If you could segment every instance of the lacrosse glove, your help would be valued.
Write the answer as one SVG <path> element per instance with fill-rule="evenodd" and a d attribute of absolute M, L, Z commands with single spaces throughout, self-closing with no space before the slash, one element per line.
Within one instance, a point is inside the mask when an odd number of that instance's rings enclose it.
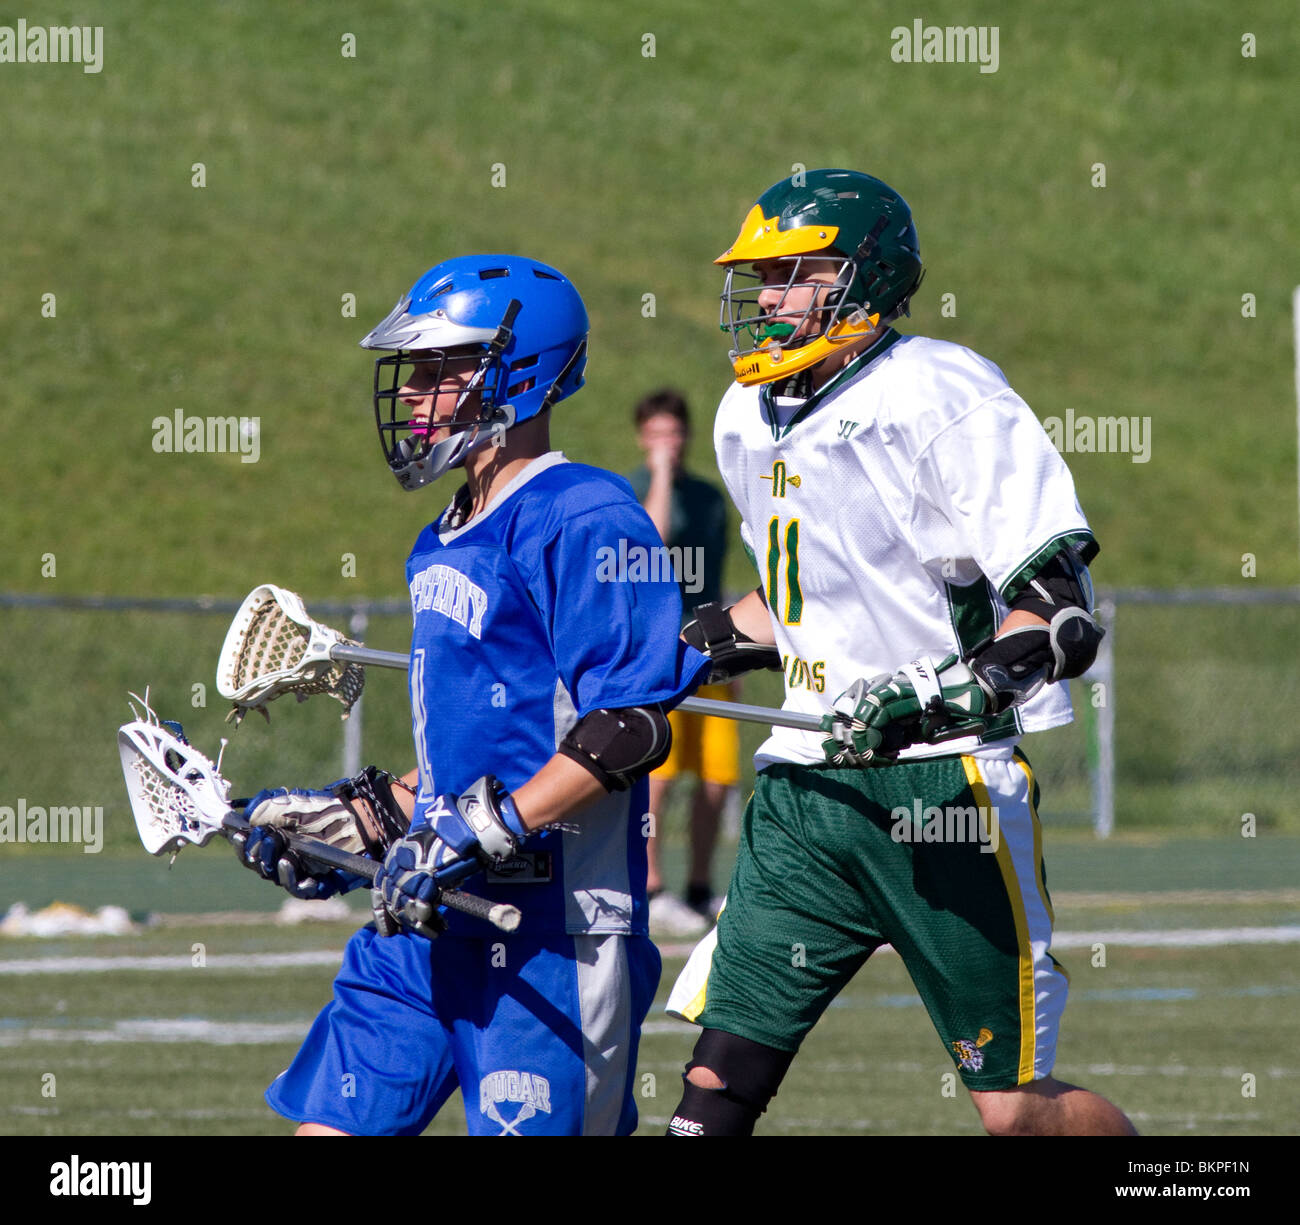
<path fill-rule="evenodd" d="M 442 794 L 426 809 L 420 826 L 392 845 L 373 883 L 372 910 L 377 931 L 384 936 L 396 935 L 405 926 L 428 936 L 446 928 L 437 911 L 442 891 L 455 888 L 469 875 L 513 857 L 528 832 L 509 793 L 495 777 L 488 775 L 478 780 L 462 795 Z"/>
<path fill-rule="evenodd" d="M 393 796 L 391 775 L 369 766 L 357 777 L 339 780 L 322 790 L 270 789 L 259 792 L 246 803 L 245 810 L 252 829 L 231 838 L 241 862 L 263 878 L 281 886 L 294 897 L 317 901 L 364 884 L 363 878 L 337 870 L 311 870 L 290 844 L 290 835 L 308 837 L 355 854 L 381 860 L 390 845 L 402 836 L 410 823 Z"/>
<path fill-rule="evenodd" d="M 892 764 L 901 749 L 919 743 L 934 744 L 981 733 L 997 708 L 997 699 L 955 653 L 938 662 L 926 655 L 900 668 L 896 674 L 858 680 L 836 699 L 831 713 L 822 718 L 821 727 L 830 737 L 822 742 L 823 751 L 830 764 L 855 767 Z"/>
<path fill-rule="evenodd" d="M 719 602 L 699 606 L 694 609 L 695 617 L 682 628 L 681 638 L 710 659 L 712 666 L 706 684 L 720 684 L 757 669 L 783 671 L 780 651 L 774 646 L 756 642 L 735 627 L 730 608 L 723 608 Z"/>

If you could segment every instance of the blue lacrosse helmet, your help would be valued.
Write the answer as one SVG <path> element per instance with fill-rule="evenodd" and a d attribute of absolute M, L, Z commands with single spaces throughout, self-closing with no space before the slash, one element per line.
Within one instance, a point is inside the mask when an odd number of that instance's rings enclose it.
<path fill-rule="evenodd" d="M 390 351 L 375 362 L 374 409 L 385 460 L 404 489 L 412 490 L 432 482 L 506 430 L 540 414 L 578 390 L 584 384 L 589 319 L 577 290 L 563 274 L 540 262 L 513 255 L 473 255 L 444 261 L 423 274 L 383 321 L 359 343 L 365 349 Z M 419 367 L 433 367 L 420 384 L 432 388 L 441 384 L 448 360 L 478 357 L 467 384 L 461 389 L 449 437 L 432 444 L 426 422 L 413 419 L 401 396 Z M 461 407 L 477 394 L 479 409 L 476 418 L 460 421 Z"/>

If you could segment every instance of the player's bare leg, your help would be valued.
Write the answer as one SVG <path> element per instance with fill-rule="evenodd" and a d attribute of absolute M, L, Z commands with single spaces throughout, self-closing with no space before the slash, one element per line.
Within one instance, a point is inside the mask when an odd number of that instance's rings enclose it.
<path fill-rule="evenodd" d="M 648 808 L 653 817 L 652 832 L 646 839 L 647 863 L 647 892 L 653 893 L 663 888 L 657 848 L 657 825 L 662 816 L 664 804 L 672 780 L 660 778 L 653 775 L 649 778 Z"/>
<path fill-rule="evenodd" d="M 294 1133 L 295 1136 L 348 1136 L 351 1134 L 322 1124 L 312 1123 L 301 1123 Z"/>
<path fill-rule="evenodd" d="M 656 837 L 647 837 L 647 894 L 650 902 L 649 917 L 652 934 L 662 937 L 692 938 L 701 935 L 707 929 L 709 920 L 664 886 Z M 649 806 L 656 827 L 663 814 L 663 810 L 673 779 L 658 779 L 652 775 L 649 784 Z"/>
<path fill-rule="evenodd" d="M 703 899 L 703 905 L 708 908 L 711 898 L 712 860 L 717 841 L 721 815 L 730 789 L 726 784 L 701 780 L 694 793 L 690 827 L 690 868 L 687 880 L 689 904 L 695 906 L 697 896 Z"/>
<path fill-rule="evenodd" d="M 1030 1135 L 1101 1135 L 1134 1136 L 1139 1134 L 1126 1115 L 1106 1099 L 1095 1093 L 1048 1077 L 1010 1090 L 973 1092 L 971 1096 L 987 1133 L 997 1136 Z"/>

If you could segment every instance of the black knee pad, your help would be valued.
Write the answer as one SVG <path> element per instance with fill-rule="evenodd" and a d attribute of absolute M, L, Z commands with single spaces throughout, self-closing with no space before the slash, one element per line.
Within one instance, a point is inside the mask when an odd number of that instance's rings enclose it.
<path fill-rule="evenodd" d="M 776 1092 L 793 1059 L 792 1054 L 723 1031 L 706 1029 L 697 1042 L 687 1072 L 697 1067 L 711 1070 L 725 1084 L 722 1089 L 704 1089 L 685 1078 L 684 1093 L 670 1123 L 667 1134 L 673 1136 L 751 1136 L 755 1124 Z"/>

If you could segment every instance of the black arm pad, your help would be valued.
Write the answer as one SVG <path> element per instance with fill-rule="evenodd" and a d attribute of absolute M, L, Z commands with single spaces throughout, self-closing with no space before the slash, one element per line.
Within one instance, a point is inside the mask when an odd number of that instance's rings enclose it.
<path fill-rule="evenodd" d="M 1045 620 L 1047 626 L 1025 626 L 978 644 L 967 656 L 968 665 L 987 691 L 994 695 L 998 712 L 1019 704 L 1033 696 L 1043 684 L 1082 676 L 1093 663 L 1104 633 L 1091 614 L 1093 591 L 1088 569 L 1074 549 L 1063 549 L 1048 559 L 1009 606 L 1012 611 L 1026 611 Z"/>
<path fill-rule="evenodd" d="M 1050 624 L 1062 609 L 1073 606 L 1090 613 L 1093 602 L 1093 592 L 1089 572 L 1072 550 L 1064 550 L 1053 555 L 1029 581 L 1018 597 L 1009 604 L 1010 609 L 1027 611 L 1041 617 Z"/>
<path fill-rule="evenodd" d="M 392 775 L 370 765 L 354 778 L 344 780 L 333 787 L 334 794 L 354 816 L 367 852 L 372 858 L 382 859 L 388 847 L 407 833 L 410 821 L 392 794 Z"/>
<path fill-rule="evenodd" d="M 557 751 L 575 761 L 591 772 L 607 791 L 626 790 L 639 778 L 651 772 L 666 760 L 671 746 L 671 731 L 667 716 L 660 705 L 616 709 L 599 709 L 588 714 L 571 729 L 561 742 Z"/>
<path fill-rule="evenodd" d="M 686 624 L 681 633 L 683 640 L 707 656 L 714 665 L 707 682 L 716 685 L 756 669 L 784 670 L 780 654 L 775 646 L 757 643 L 735 627 L 729 608 L 723 608 L 720 603 L 715 602 L 696 607 L 694 619 Z"/>
<path fill-rule="evenodd" d="M 979 644 L 966 659 L 970 669 L 996 703 L 992 713 L 1000 713 L 1031 698 L 1046 684 L 1083 675 L 1094 661 L 1104 632 L 1084 608 L 1067 606 L 1056 612 L 1049 626 L 1032 625 L 1013 630 Z"/>

